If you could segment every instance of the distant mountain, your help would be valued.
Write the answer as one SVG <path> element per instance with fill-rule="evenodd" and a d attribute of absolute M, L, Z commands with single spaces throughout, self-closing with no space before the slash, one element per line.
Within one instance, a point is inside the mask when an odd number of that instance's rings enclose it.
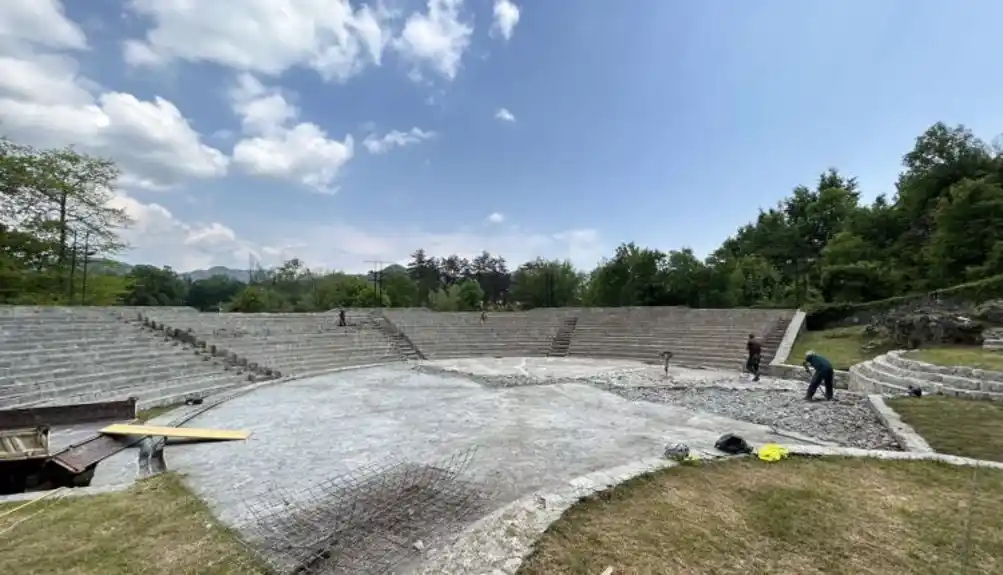
<path fill-rule="evenodd" d="M 195 270 L 180 274 L 183 277 L 196 281 L 208 279 L 217 276 L 224 276 L 242 282 L 247 283 L 249 278 L 249 271 L 245 270 L 228 268 L 223 266 L 216 266 L 203 270 Z"/>
<path fill-rule="evenodd" d="M 97 275 L 105 275 L 122 276 L 126 275 L 133 269 L 133 265 L 109 259 L 102 259 L 100 260 L 91 260 L 88 264 L 88 272 Z"/>

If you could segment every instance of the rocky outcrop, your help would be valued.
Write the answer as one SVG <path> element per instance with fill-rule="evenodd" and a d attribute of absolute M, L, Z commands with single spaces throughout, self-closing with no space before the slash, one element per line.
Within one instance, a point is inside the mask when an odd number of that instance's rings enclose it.
<path fill-rule="evenodd" d="M 922 346 L 944 344 L 979 345 L 983 343 L 983 332 L 986 327 L 986 323 L 955 312 L 934 308 L 924 308 L 915 310 L 890 312 L 874 317 L 866 330 L 868 335 L 882 338 L 900 348 L 915 349 Z"/>

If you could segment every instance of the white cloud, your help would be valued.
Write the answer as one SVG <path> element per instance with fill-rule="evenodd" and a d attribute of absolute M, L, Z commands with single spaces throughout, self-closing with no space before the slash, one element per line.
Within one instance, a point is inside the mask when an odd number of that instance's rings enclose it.
<path fill-rule="evenodd" d="M 236 143 L 233 150 L 233 161 L 249 173 L 296 182 L 321 193 L 335 193 L 333 184 L 340 170 L 354 155 L 354 141 L 350 134 L 341 141 L 330 139 L 324 130 L 316 124 L 306 122 L 294 123 L 301 113 L 277 90 L 267 88 L 249 74 L 242 74 L 231 94 L 234 112 L 241 118 L 245 137 Z"/>
<path fill-rule="evenodd" d="M 519 21 L 520 17 L 520 10 L 518 6 L 509 0 L 496 0 L 493 9 L 493 19 L 492 32 L 500 33 L 506 41 L 511 39 L 515 28 Z"/>
<path fill-rule="evenodd" d="M 126 260 L 137 263 L 145 263 L 159 266 L 169 265 L 180 271 L 209 268 L 214 265 L 224 265 L 246 267 L 249 255 L 257 253 L 250 245 L 237 239 L 233 230 L 217 221 L 204 224 L 189 224 L 179 220 L 164 206 L 154 203 L 145 204 L 121 191 L 110 203 L 114 207 L 122 209 L 133 219 L 133 224 L 123 232 L 122 237 L 132 248 L 123 255 Z"/>
<path fill-rule="evenodd" d="M 84 49 L 88 46 L 84 33 L 76 24 L 65 18 L 62 4 L 57 0 L 6 0 L 0 3 L 0 48 L 21 43 L 29 43 L 52 49 Z"/>
<path fill-rule="evenodd" d="M 377 260 L 405 264 L 415 249 L 422 248 L 431 256 L 444 256 L 455 254 L 472 259 L 483 250 L 505 257 L 512 268 L 537 257 L 569 259 L 580 269 L 592 269 L 607 251 L 595 229 L 579 229 L 553 233 L 541 233 L 509 226 L 495 228 L 490 232 L 459 229 L 440 232 L 431 232 L 419 229 L 393 230 L 363 230 L 348 224 L 338 222 L 299 231 L 287 239 L 271 238 L 267 241 L 273 246 L 281 246 L 281 253 L 299 257 L 313 267 L 360 272 L 367 270 L 366 260 Z"/>
<path fill-rule="evenodd" d="M 411 15 L 407 20 L 399 36 L 393 40 L 392 47 L 416 67 L 411 74 L 412 79 L 420 79 L 419 67 L 426 66 L 449 80 L 454 79 L 459 70 L 463 54 L 469 46 L 474 27 L 460 20 L 460 10 L 463 0 L 427 0 L 427 13 Z"/>
<path fill-rule="evenodd" d="M 382 137 L 378 137 L 373 134 L 366 137 L 362 143 L 371 154 L 383 154 L 395 148 L 417 144 L 421 142 L 435 137 L 435 132 L 422 130 L 414 126 L 409 132 L 403 132 L 395 130 L 389 132 Z"/>
<path fill-rule="evenodd" d="M 490 232 L 460 229 L 438 232 L 431 232 L 416 228 L 364 230 L 343 222 L 318 225 L 278 222 L 265 228 L 255 229 L 253 242 L 245 238 L 223 222 L 191 223 L 180 220 L 165 207 L 154 203 L 144 203 L 121 192 L 113 202 L 113 206 L 123 208 L 136 222 L 123 236 L 133 247 L 123 257 L 127 262 L 169 265 L 181 272 L 221 265 L 245 269 L 250 255 L 267 268 L 297 256 L 313 269 L 340 270 L 356 273 L 366 272 L 370 267 L 366 260 L 406 263 L 414 249 L 424 248 L 429 255 L 440 256 L 455 254 L 470 258 L 484 250 L 505 257 L 512 268 L 537 257 L 569 259 L 580 269 L 592 269 L 607 250 L 594 229 L 577 229 L 554 233 L 535 232 L 511 226 L 493 228 Z"/>
<path fill-rule="evenodd" d="M 502 121 L 509 122 L 515 122 L 515 117 L 508 109 L 504 108 L 500 108 L 495 114 L 495 118 Z"/>
<path fill-rule="evenodd" d="M 147 102 L 127 93 L 101 90 L 95 83 L 79 74 L 77 62 L 71 57 L 51 50 L 86 47 L 86 39 L 78 26 L 64 17 L 59 5 L 47 0 L 9 0 L 0 4 L 0 83 L 0 125 L 5 135 L 23 143 L 49 147 L 75 145 L 82 151 L 113 158 L 132 182 L 154 189 L 172 185 L 186 178 L 209 178 L 225 175 L 228 161 L 223 152 L 202 143 L 200 136 L 173 103 L 158 97 Z"/>
<path fill-rule="evenodd" d="M 498 212 L 494 212 L 487 216 L 486 221 L 490 223 L 497 224 L 504 222 L 505 216 Z"/>
<path fill-rule="evenodd" d="M 216 0 L 210 2 L 193 2 L 189 0 L 132 0 L 129 5 L 132 11 L 151 20 L 153 25 L 142 41 L 130 40 L 124 44 L 124 55 L 127 61 L 137 66 L 162 64 L 174 60 L 211 62 L 249 72 L 276 75 L 297 66 L 313 69 L 325 79 L 344 81 L 371 65 L 380 65 L 390 33 L 387 27 L 389 14 L 366 6 L 354 10 L 349 0 Z"/>

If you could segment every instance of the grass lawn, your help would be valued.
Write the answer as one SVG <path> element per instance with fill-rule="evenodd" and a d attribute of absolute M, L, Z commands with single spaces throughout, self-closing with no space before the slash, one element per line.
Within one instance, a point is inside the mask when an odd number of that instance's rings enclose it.
<path fill-rule="evenodd" d="M 171 411 L 176 408 L 184 405 L 184 403 L 155 407 L 143 410 L 139 410 L 137 413 L 137 419 L 141 422 L 145 422 L 158 416 Z"/>
<path fill-rule="evenodd" d="M 836 369 L 845 370 L 854 364 L 868 360 L 890 350 L 887 345 L 879 345 L 874 349 L 866 352 L 861 349 L 863 345 L 871 342 L 872 338 L 864 334 L 865 326 L 852 326 L 819 331 L 811 331 L 803 330 L 799 335 L 793 347 L 786 363 L 796 365 L 801 364 L 807 351 L 813 350 L 831 361 Z"/>
<path fill-rule="evenodd" d="M 921 398 L 896 398 L 887 400 L 890 406 L 930 444 L 936 451 L 956 455 L 1003 462 L 1003 402 L 970 400 L 939 396 L 925 396 Z"/>
<path fill-rule="evenodd" d="M 795 457 L 773 464 L 749 458 L 679 467 L 643 476 L 573 505 L 545 534 L 517 573 L 521 575 L 599 574 L 611 566 L 614 574 L 690 575 L 859 574 L 886 574 L 1003 573 L 1003 472 L 950 466 L 933 462 L 902 462 L 841 458 L 812 459 Z"/>
<path fill-rule="evenodd" d="M 921 349 L 910 352 L 906 355 L 912 359 L 942 366 L 966 366 L 995 371 L 1003 371 L 1003 352 L 983 349 L 979 347 L 971 346 L 964 347 L 956 346 L 954 347 L 944 347 Z"/>
<path fill-rule="evenodd" d="M 0 505 L 0 573 L 23 575 L 63 574 L 74 575 L 251 575 L 266 573 L 227 530 L 219 526 L 201 501 L 189 493 L 175 474 L 164 474 L 140 481 L 129 491 L 111 494 L 40 500 L 16 511 L 10 512 L 25 502 Z"/>

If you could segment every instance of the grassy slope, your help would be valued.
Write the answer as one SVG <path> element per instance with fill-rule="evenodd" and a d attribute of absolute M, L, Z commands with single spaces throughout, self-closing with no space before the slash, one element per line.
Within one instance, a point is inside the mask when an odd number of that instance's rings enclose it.
<path fill-rule="evenodd" d="M 1003 471 L 978 470 L 973 484 L 973 469 L 928 462 L 889 462 L 865 459 L 819 459 L 795 458 L 772 464 L 746 458 L 727 462 L 678 467 L 633 480 L 574 506 L 549 529 L 518 573 L 522 575 L 597 574 L 612 566 L 617 574 L 757 575 L 792 574 L 937 574 L 958 572 L 965 556 L 969 573 L 1003 573 L 1003 476 Z"/>
<path fill-rule="evenodd" d="M 0 573 L 23 575 L 186 575 L 252 575 L 266 573 L 227 529 L 220 527 L 202 502 L 187 491 L 175 474 L 165 474 L 141 481 L 126 492 L 84 497 L 49 498 L 35 502 L 13 512 L 21 503 L 0 506 Z"/>

